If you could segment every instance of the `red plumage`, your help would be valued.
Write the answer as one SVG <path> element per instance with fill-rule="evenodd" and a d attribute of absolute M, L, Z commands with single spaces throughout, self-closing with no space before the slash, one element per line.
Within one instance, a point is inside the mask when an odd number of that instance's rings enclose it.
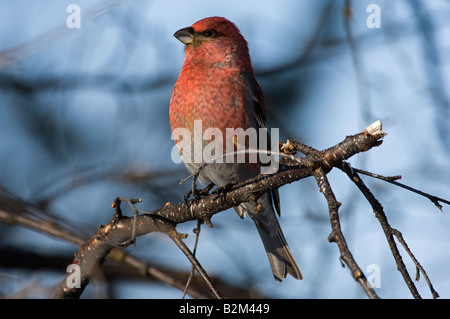
<path fill-rule="evenodd" d="M 173 35 L 186 45 L 184 63 L 179 77 L 174 87 L 170 104 L 170 122 L 172 131 L 178 128 L 188 129 L 193 139 L 194 133 L 194 121 L 201 120 L 203 134 L 207 128 L 217 128 L 225 140 L 227 128 L 257 129 L 266 127 L 266 113 L 263 95 L 254 75 L 246 41 L 236 26 L 225 18 L 213 17 L 200 20 L 190 27 L 179 30 Z M 255 223 L 263 241 L 276 280 L 281 281 L 289 274 L 300 280 L 302 275 L 288 247 L 280 227 L 271 200 L 278 200 L 278 192 L 264 194 L 258 199 L 259 209 L 247 202 L 235 208 L 242 218 L 247 213 Z M 214 163 L 207 166 L 200 172 L 200 179 L 207 183 L 213 183 L 219 186 L 241 182 L 260 173 L 260 163 L 230 163 Z M 202 149 L 212 140 L 200 141 L 176 139 L 183 160 L 190 171 L 194 172 L 203 164 L 193 162 L 194 147 Z M 236 143 L 229 137 L 223 144 L 223 153 L 226 153 L 226 143 Z M 191 143 L 190 151 L 187 155 L 186 143 Z"/>

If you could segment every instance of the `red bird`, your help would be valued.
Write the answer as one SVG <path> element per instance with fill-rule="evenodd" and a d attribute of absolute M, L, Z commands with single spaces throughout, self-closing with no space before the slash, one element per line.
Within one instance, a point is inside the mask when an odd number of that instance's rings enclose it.
<path fill-rule="evenodd" d="M 178 135 L 174 135 L 181 157 L 190 172 L 194 174 L 205 161 L 194 153 L 200 150 L 200 154 L 213 139 L 194 139 L 196 129 L 201 137 L 207 129 L 212 128 L 223 134 L 215 135 L 215 142 L 222 142 L 223 146 L 216 155 L 226 153 L 226 143 L 236 145 L 235 138 L 226 136 L 226 129 L 266 128 L 266 113 L 262 91 L 255 78 L 246 41 L 236 26 L 227 19 L 220 17 L 211 17 L 200 20 L 191 26 L 178 31 L 173 35 L 185 45 L 185 61 L 178 79 L 174 87 L 170 104 L 170 120 L 172 132 L 180 128 L 189 131 L 189 138 L 179 139 Z M 289 272 L 295 279 L 302 279 L 302 274 L 290 251 L 276 217 L 273 205 L 278 208 L 279 202 L 278 191 L 264 193 L 255 203 L 246 202 L 234 208 L 242 219 L 247 214 L 252 218 L 259 232 L 266 250 L 276 282 L 281 282 Z M 260 173 L 261 165 L 259 161 L 250 162 L 247 155 L 245 163 L 224 161 L 210 164 L 201 170 L 199 177 L 201 181 L 221 186 L 242 182 Z"/>

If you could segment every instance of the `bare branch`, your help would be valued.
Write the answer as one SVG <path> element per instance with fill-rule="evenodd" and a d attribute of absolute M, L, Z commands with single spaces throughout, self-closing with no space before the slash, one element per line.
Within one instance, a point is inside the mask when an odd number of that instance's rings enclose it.
<path fill-rule="evenodd" d="M 340 169 L 345 172 L 348 176 L 356 185 L 370 203 L 377 219 L 378 219 L 381 225 L 384 232 L 390 248 L 396 262 L 398 270 L 399 270 L 403 277 L 414 298 L 421 298 L 419 293 L 407 271 L 406 267 L 399 252 L 393 237 L 393 231 L 389 223 L 385 214 L 382 206 L 379 202 L 367 187 L 356 172 L 352 169 L 348 163 L 342 162 Z"/>
<path fill-rule="evenodd" d="M 114 202 L 115 213 L 112 222 L 99 228 L 91 238 L 81 246 L 73 263 L 80 266 L 82 287 L 75 289 L 68 288 L 64 279 L 53 294 L 54 298 L 76 298 L 80 296 L 90 279 L 101 266 L 104 260 L 120 247 L 134 243 L 135 237 L 155 231 L 168 234 L 188 258 L 216 298 L 223 298 L 196 258 L 183 241 L 184 236 L 177 233 L 175 228 L 177 224 L 192 220 L 204 221 L 208 223 L 214 214 L 248 201 L 253 201 L 268 191 L 313 175 L 321 191 L 324 195 L 328 204 L 332 231 L 327 239 L 331 242 L 336 242 L 341 253 L 341 259 L 349 268 L 353 277 L 371 299 L 378 297 L 354 259 L 349 249 L 341 230 L 338 212 L 340 204 L 335 197 L 326 175 L 334 167 L 338 167 L 350 177 L 371 204 L 375 215 L 379 220 L 397 264 L 397 266 L 414 297 L 421 298 L 407 271 L 392 236 L 397 237 L 413 260 L 418 270 L 424 274 L 434 297 L 438 297 L 426 273 L 407 246 L 400 233 L 390 227 L 381 205 L 358 176 L 357 171 L 352 169 L 345 160 L 358 153 L 366 151 L 381 144 L 381 139 L 387 134 L 382 131 L 381 123 L 377 121 L 360 133 L 352 136 L 347 136 L 344 141 L 328 149 L 320 151 L 296 141 L 289 141 L 281 146 L 281 151 L 286 154 L 286 160 L 275 175 L 259 175 L 243 183 L 231 187 L 223 194 L 213 193 L 187 203 L 183 202 L 175 205 L 166 204 L 163 208 L 150 212 L 138 210 L 134 205 L 140 199 L 131 199 L 117 198 Z M 123 216 L 119 205 L 123 201 L 128 202 L 135 215 L 129 218 Z M 303 152 L 304 157 L 292 156 L 296 151 Z M 390 183 L 399 177 L 384 178 Z"/>
<path fill-rule="evenodd" d="M 327 201 L 329 207 L 330 219 L 332 231 L 328 238 L 328 242 L 336 242 L 341 252 L 341 258 L 349 268 L 354 279 L 360 284 L 362 288 L 371 299 L 377 299 L 378 297 L 373 288 L 369 284 L 364 274 L 355 261 L 349 249 L 341 230 L 338 212 L 338 209 L 341 204 L 337 202 L 337 201 L 326 176 L 322 169 L 318 168 L 315 172 L 315 178 L 320 190 L 324 195 Z"/>
<path fill-rule="evenodd" d="M 397 238 L 409 255 L 415 264 L 417 269 L 416 280 L 417 281 L 419 280 L 421 271 L 424 276 L 426 281 L 431 291 L 433 298 L 435 299 L 439 297 L 439 295 L 434 289 L 428 276 L 423 268 L 413 254 L 406 243 L 406 242 L 403 238 L 402 233 L 395 229 L 392 229 L 392 232 Z"/>
<path fill-rule="evenodd" d="M 401 179 L 401 176 L 397 176 L 387 177 L 369 172 L 359 169 L 353 168 L 353 170 L 359 173 L 379 179 L 390 183 L 418 194 L 427 198 L 441 211 L 443 211 L 443 208 L 440 202 L 450 205 L 450 201 L 430 194 L 424 192 L 403 184 L 396 181 L 396 180 Z"/>

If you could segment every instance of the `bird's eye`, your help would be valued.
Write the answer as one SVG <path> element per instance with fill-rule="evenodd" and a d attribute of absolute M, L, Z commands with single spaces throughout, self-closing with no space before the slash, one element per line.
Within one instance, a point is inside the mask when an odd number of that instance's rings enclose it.
<path fill-rule="evenodd" d="M 203 32 L 204 37 L 212 37 L 214 33 L 212 32 L 214 31 L 208 30 L 207 30 Z"/>

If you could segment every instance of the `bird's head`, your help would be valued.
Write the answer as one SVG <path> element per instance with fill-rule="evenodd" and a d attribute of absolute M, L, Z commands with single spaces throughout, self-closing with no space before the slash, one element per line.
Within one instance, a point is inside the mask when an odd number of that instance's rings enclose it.
<path fill-rule="evenodd" d="M 193 59 L 198 63 L 199 61 L 216 64 L 224 63 L 228 65 L 246 68 L 246 65 L 251 66 L 247 43 L 235 24 L 223 17 L 210 17 L 198 21 L 191 26 L 179 30 L 173 35 L 186 46 L 186 60 Z"/>

